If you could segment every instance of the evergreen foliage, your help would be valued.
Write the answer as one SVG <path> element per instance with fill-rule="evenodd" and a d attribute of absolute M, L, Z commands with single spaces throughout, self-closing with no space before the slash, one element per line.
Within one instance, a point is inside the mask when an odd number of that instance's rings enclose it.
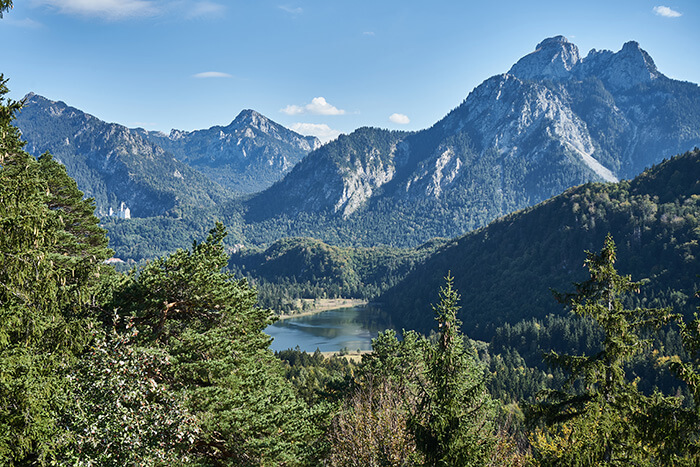
<path fill-rule="evenodd" d="M 285 377 L 297 390 L 299 395 L 310 405 L 322 403 L 336 403 L 345 398 L 351 386 L 356 369 L 357 364 L 341 356 L 334 356 L 327 358 L 318 350 L 312 354 L 298 350 L 289 349 L 275 354 L 282 361 L 285 371 Z"/>
<path fill-rule="evenodd" d="M 308 406 L 296 396 L 293 387 L 284 379 L 281 365 L 269 349 L 270 338 L 261 331 L 271 323 L 270 312 L 257 306 L 255 291 L 243 280 L 233 280 L 230 274 L 221 271 L 228 261 L 222 243 L 226 233 L 223 225 L 217 224 L 205 242 L 193 244 L 191 250 L 179 250 L 168 257 L 151 262 L 129 280 L 117 295 L 115 306 L 139 333 L 139 340 L 142 344 L 168 352 L 171 364 L 163 370 L 164 380 L 183 397 L 184 407 L 196 417 L 200 431 L 191 448 L 193 454 L 204 459 L 229 465 L 270 465 L 300 463 L 308 451 L 307 446 L 316 433 Z"/>
<path fill-rule="evenodd" d="M 679 320 L 680 333 L 686 355 L 686 359 L 673 361 L 670 366 L 673 372 L 689 389 L 693 404 L 688 404 L 684 407 L 669 404 L 652 415 L 655 419 L 649 424 L 648 431 L 651 435 L 651 440 L 661 447 L 661 452 L 669 463 L 696 465 L 700 460 L 700 319 L 696 313 L 693 319 L 688 322 Z M 700 298 L 700 291 L 695 295 Z"/>
<path fill-rule="evenodd" d="M 532 407 L 531 416 L 544 421 L 547 429 L 535 432 L 533 441 L 536 456 L 543 465 L 592 465 L 630 463 L 655 465 L 654 446 L 644 443 L 639 420 L 655 402 L 648 396 L 643 395 L 626 375 L 626 366 L 650 342 L 642 337 L 641 331 L 658 328 L 670 321 L 672 317 L 669 309 L 651 308 L 624 308 L 621 295 L 639 291 L 641 283 L 631 281 L 630 276 L 620 276 L 615 268 L 616 250 L 612 237 L 608 234 L 600 254 L 588 253 L 585 264 L 590 274 L 590 280 L 575 284 L 576 292 L 569 294 L 556 294 L 558 299 L 569 306 L 575 315 L 593 319 L 600 327 L 604 336 L 600 352 L 592 355 L 573 355 L 550 353 L 546 358 L 551 364 L 563 368 L 568 376 L 564 390 L 551 390 L 541 393 L 539 402 Z"/>
<path fill-rule="evenodd" d="M 85 199 L 62 167 L 46 156 L 38 162 L 23 150 L 17 129 L 12 126 L 12 120 L 21 103 L 4 99 L 7 81 L 0 74 L 0 229 L 3 233 L 0 237 L 0 434 L 0 458 L 7 459 L 10 465 L 49 461 L 59 448 L 67 442 L 57 416 L 60 408 L 68 404 L 66 373 L 89 339 L 83 330 L 87 323 L 85 318 L 95 303 L 100 281 L 110 270 L 101 263 L 111 255 L 105 234 L 92 213 L 92 201 Z"/>
<path fill-rule="evenodd" d="M 164 383 L 163 374 L 170 365 L 168 354 L 161 349 L 141 347 L 135 344 L 136 329 L 123 333 L 93 328 L 94 337 L 91 345 L 67 376 L 72 400 L 65 408 L 60 417 L 61 423 L 67 428 L 69 444 L 59 451 L 57 456 L 59 463 L 66 465 L 97 466 L 126 465 L 169 465 L 195 460 L 189 452 L 201 431 L 198 421 L 185 406 L 182 395 Z"/>
<path fill-rule="evenodd" d="M 0 18 L 2 18 L 3 13 L 13 7 L 13 3 L 12 0 L 0 0 Z"/>
<path fill-rule="evenodd" d="M 478 362 L 474 349 L 465 349 L 463 337 L 459 330 L 460 322 L 457 318 L 459 296 L 453 287 L 453 278 L 448 274 L 445 285 L 440 291 L 440 302 L 434 309 L 438 323 L 437 341 L 428 352 L 425 392 L 411 420 L 418 448 L 425 456 L 428 465 L 462 466 L 477 466 L 486 464 L 492 454 L 495 443 L 494 405 L 485 387 L 485 369 Z"/>
<path fill-rule="evenodd" d="M 456 316 L 459 298 L 452 286 L 454 280 L 448 276 L 446 286 L 441 289 L 440 302 L 435 308 L 438 330 L 435 340 L 429 340 L 412 331 L 404 331 L 402 340 L 398 340 L 395 331 L 386 331 L 373 340 L 373 353 L 364 356 L 359 370 L 355 388 L 331 426 L 331 459 L 338 465 L 484 465 L 494 459 L 497 442 L 495 404 L 486 391 L 486 368 L 479 363 L 474 346 L 460 332 Z"/>

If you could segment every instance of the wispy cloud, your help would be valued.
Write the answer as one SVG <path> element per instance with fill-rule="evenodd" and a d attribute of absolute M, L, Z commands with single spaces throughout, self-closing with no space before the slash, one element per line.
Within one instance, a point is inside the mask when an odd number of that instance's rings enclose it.
<path fill-rule="evenodd" d="M 314 97 L 310 103 L 303 106 L 293 105 L 289 105 L 280 111 L 288 115 L 297 115 L 306 113 L 318 115 L 341 115 L 345 114 L 345 110 L 339 109 L 327 102 L 324 97 Z"/>
<path fill-rule="evenodd" d="M 652 9 L 656 15 L 665 17 L 670 18 L 676 18 L 682 16 L 682 13 L 674 10 L 669 7 L 665 6 L 656 6 Z"/>
<path fill-rule="evenodd" d="M 299 15 L 303 13 L 303 9 L 300 7 L 294 7 L 287 5 L 279 5 L 278 8 L 290 14 L 295 15 Z"/>
<path fill-rule="evenodd" d="M 9 18 L 2 19 L 4 23 L 9 25 L 23 28 L 34 29 L 42 28 L 44 25 L 41 23 L 31 19 L 27 18 L 21 20 L 17 20 L 13 18 Z"/>
<path fill-rule="evenodd" d="M 389 120 L 394 123 L 397 124 L 406 125 L 410 123 L 410 121 L 409 117 L 403 114 L 395 113 L 394 113 L 389 116 Z"/>
<path fill-rule="evenodd" d="M 326 124 L 298 123 L 292 125 L 291 129 L 296 132 L 306 136 L 316 136 L 322 143 L 326 143 L 335 139 L 342 133 L 340 131 L 332 129 Z"/>
<path fill-rule="evenodd" d="M 215 17 L 223 14 L 226 10 L 226 6 L 221 4 L 208 1 L 201 1 L 195 3 L 187 13 L 187 17 L 191 19 L 196 18 Z"/>
<path fill-rule="evenodd" d="M 227 73 L 214 71 L 209 71 L 207 72 L 202 72 L 194 74 L 193 77 L 198 78 L 232 78 L 233 76 Z"/>
<path fill-rule="evenodd" d="M 35 5 L 46 6 L 57 9 L 60 13 L 74 15 L 78 15 L 92 17 L 96 17 L 109 20 L 120 20 L 137 17 L 149 17 L 158 14 L 160 11 L 155 2 L 147 0 L 34 0 Z"/>
<path fill-rule="evenodd" d="M 365 36 L 369 36 L 371 37 L 375 36 L 375 32 L 371 31 L 365 31 L 361 34 Z"/>

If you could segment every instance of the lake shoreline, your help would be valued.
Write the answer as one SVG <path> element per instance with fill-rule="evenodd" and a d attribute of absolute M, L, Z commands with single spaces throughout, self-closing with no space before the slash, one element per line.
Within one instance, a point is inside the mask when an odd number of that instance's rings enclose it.
<path fill-rule="evenodd" d="M 336 355 L 349 360 L 359 361 L 362 355 L 371 349 L 372 339 L 377 337 L 379 332 L 392 328 L 388 315 L 372 305 L 362 301 L 345 300 L 324 303 L 328 310 L 317 308 L 304 316 L 299 313 L 277 321 L 266 328 L 265 332 L 272 337 L 271 347 L 272 351 L 280 351 L 297 349 L 312 354 L 318 349 L 326 358 Z"/>
<path fill-rule="evenodd" d="M 367 300 L 359 299 L 319 299 L 317 304 L 310 309 L 305 311 L 301 311 L 297 313 L 274 315 L 272 315 L 280 321 L 288 319 L 314 315 L 320 313 L 327 311 L 348 308 L 368 306 L 369 302 Z M 314 300 L 306 299 L 302 299 L 310 302 L 314 302 Z"/>

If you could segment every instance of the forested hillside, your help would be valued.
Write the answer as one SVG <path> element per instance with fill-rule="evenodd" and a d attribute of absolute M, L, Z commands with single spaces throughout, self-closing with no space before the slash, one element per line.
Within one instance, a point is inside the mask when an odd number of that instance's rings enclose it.
<path fill-rule="evenodd" d="M 447 244 L 435 241 L 415 250 L 343 249 L 304 239 L 277 243 L 265 251 L 240 254 L 238 267 L 278 279 L 300 270 L 299 280 L 318 281 L 331 273 L 330 287 L 387 286 L 413 266 L 414 271 L 392 293 L 409 284 L 418 271 L 428 283 L 443 262 L 464 261 L 460 248 L 474 238 L 487 257 L 480 272 L 495 259 L 490 242 L 507 239 L 503 231 L 514 228 L 520 236 L 503 246 L 510 259 L 520 250 L 543 263 L 547 260 L 518 243 L 537 230 L 557 253 L 543 271 L 569 268 L 568 260 L 555 247 L 563 242 L 610 230 L 621 238 L 619 251 L 609 234 L 582 259 L 586 272 L 570 294 L 567 287 L 557 297 L 572 311 L 568 321 L 584 340 L 583 355 L 568 348 L 546 356 L 554 375 L 528 364 L 506 345 L 508 338 L 525 336 L 521 329 L 500 327 L 489 349 L 463 336 L 458 313 L 462 302 L 471 310 L 471 296 L 461 302 L 455 280 L 449 273 L 432 294 L 435 306 L 418 313 L 421 297 L 405 308 L 418 323 L 432 310 L 431 338 L 413 331 L 381 333 L 359 364 L 289 350 L 275 357 L 264 329 L 272 320 L 271 313 L 257 304 L 256 290 L 227 271 L 226 228 L 216 222 L 205 238 L 123 275 L 104 263 L 111 254 L 92 199 L 86 199 L 64 167 L 48 153 L 36 159 L 26 151 L 12 120 L 22 104 L 6 99 L 6 80 L 0 75 L 0 272 L 0 462 L 5 465 L 225 465 L 229 466 L 406 465 L 610 465 L 630 462 L 639 465 L 695 465 L 698 461 L 698 428 L 700 323 L 676 318 L 668 308 L 626 307 L 624 297 L 649 287 L 618 273 L 616 267 L 646 267 L 652 279 L 680 287 L 688 283 L 687 271 L 697 266 L 697 221 L 700 151 L 696 150 L 655 167 L 630 183 L 585 185 L 530 210 L 507 217 L 482 230 Z M 666 389 L 660 376 L 666 367 L 674 372 L 672 396 L 650 391 L 655 386 Z M 661 347 L 662 330 L 674 322 L 677 348 Z M 656 264 L 639 254 L 624 264 L 621 257 L 633 249 L 651 248 Z M 638 372 L 635 365 L 651 354 L 663 363 Z M 460 314 L 469 328 L 482 333 L 467 313 Z M 547 219 L 556 228 L 547 234 L 540 220 Z M 533 283 L 522 293 L 538 300 Z M 527 404 L 518 399 L 545 388 Z M 565 226 L 580 224 L 580 237 Z"/>
<path fill-rule="evenodd" d="M 358 248 L 333 246 L 311 238 L 289 238 L 279 240 L 266 249 L 242 249 L 234 253 L 229 260 L 229 267 L 236 275 L 247 278 L 258 287 L 261 303 L 278 311 L 288 310 L 297 299 L 336 298 L 357 298 L 371 300 L 395 284 L 413 268 L 448 240 L 436 239 L 415 249 L 401 249 L 388 247 Z"/>
<path fill-rule="evenodd" d="M 560 313 L 561 308 L 552 297 L 550 289 L 565 290 L 570 283 L 582 280 L 584 251 L 594 251 L 609 232 L 618 244 L 618 269 L 638 280 L 648 279 L 649 283 L 635 301 L 641 304 L 671 304 L 687 314 L 696 306 L 689 299 L 699 287 L 700 253 L 700 151 L 696 149 L 655 166 L 632 180 L 606 184 L 596 183 L 579 186 L 532 208 L 511 214 L 447 244 L 421 264 L 400 283 L 383 295 L 380 300 L 398 322 L 411 329 L 429 329 L 432 322 L 430 314 L 423 311 L 431 303 L 433 290 L 449 271 L 454 276 L 456 286 L 462 293 L 465 305 L 461 317 L 468 335 L 490 341 L 496 326 L 532 318 L 542 319 L 550 313 Z"/>

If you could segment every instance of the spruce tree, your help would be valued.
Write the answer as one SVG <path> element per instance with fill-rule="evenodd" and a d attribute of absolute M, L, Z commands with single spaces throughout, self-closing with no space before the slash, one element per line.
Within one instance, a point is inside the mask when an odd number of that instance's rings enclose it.
<path fill-rule="evenodd" d="M 560 390 L 550 390 L 542 392 L 537 403 L 529 409 L 530 420 L 544 422 L 544 428 L 535 431 L 533 438 L 536 458 L 544 465 L 590 465 L 632 463 L 636 465 L 655 464 L 654 447 L 643 440 L 642 426 L 645 412 L 657 402 L 637 391 L 635 383 L 627 378 L 625 366 L 651 342 L 642 333 L 659 327 L 668 322 L 672 317 L 669 309 L 645 308 L 626 309 L 621 301 L 626 293 L 639 292 L 641 283 L 632 281 L 629 276 L 622 276 L 615 270 L 616 250 L 612 237 L 608 235 L 599 254 L 588 252 L 585 263 L 590 275 L 590 280 L 575 284 L 576 292 L 565 294 L 554 293 L 557 299 L 568 305 L 574 314 L 594 320 L 600 327 L 604 336 L 600 351 L 592 355 L 572 355 L 549 353 L 545 359 L 568 374 L 567 384 Z"/>
<path fill-rule="evenodd" d="M 437 343 L 429 349 L 425 391 L 412 421 L 417 446 L 425 456 L 428 465 L 461 466 L 473 465 L 478 466 L 486 464 L 495 447 L 494 424 L 494 405 L 485 388 L 485 371 L 478 361 L 474 347 L 465 348 L 464 337 L 459 330 L 460 322 L 457 316 L 459 296 L 453 287 L 453 278 L 448 275 L 445 286 L 440 290 L 440 302 L 434 309 L 438 323 Z"/>
<path fill-rule="evenodd" d="M 21 103 L 5 99 L 7 81 L 0 74 L 0 232 L 0 372 L 0 457 L 10 465 L 48 462 L 60 446 L 67 443 L 65 430 L 58 422 L 58 414 L 68 402 L 66 374 L 89 339 L 85 320 L 101 274 L 104 270 L 103 260 L 110 256 L 106 238 L 74 183 L 64 190 L 57 187 L 70 180 L 62 168 L 47 159 L 41 164 L 22 149 L 24 144 L 12 122 L 15 112 L 21 108 Z M 94 245 L 88 256 L 84 256 L 80 245 L 86 242 Z M 78 225 L 91 226 L 91 232 L 87 235 Z"/>

